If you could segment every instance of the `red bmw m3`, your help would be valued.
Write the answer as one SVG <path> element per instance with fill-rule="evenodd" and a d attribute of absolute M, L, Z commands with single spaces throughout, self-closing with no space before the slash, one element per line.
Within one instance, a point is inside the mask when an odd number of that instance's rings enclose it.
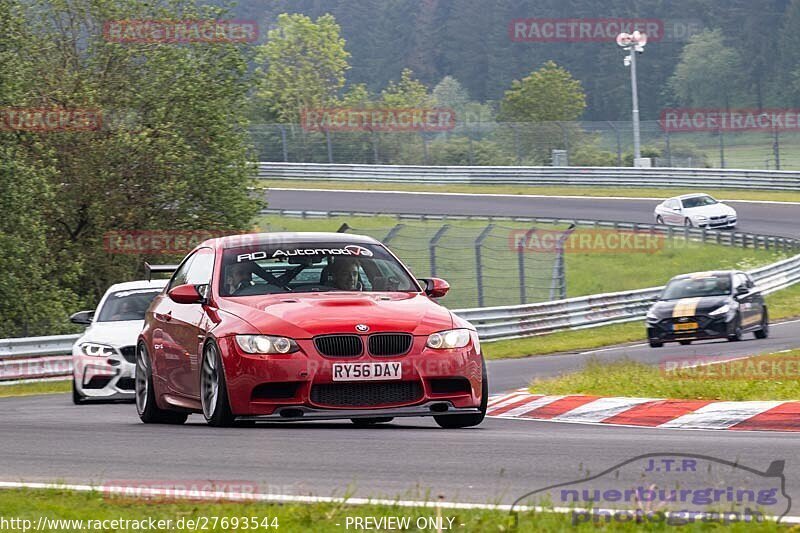
<path fill-rule="evenodd" d="M 442 428 L 477 426 L 485 416 L 488 392 L 486 369 L 475 328 L 433 300 L 445 296 L 450 286 L 438 278 L 416 280 L 395 255 L 374 238 L 341 233 L 272 233 L 224 237 L 206 241 L 191 252 L 178 266 L 167 286 L 148 309 L 136 352 L 135 396 L 138 414 L 144 423 L 184 423 L 189 413 L 201 413 L 211 426 L 227 426 L 242 422 L 349 419 L 358 425 L 385 423 L 396 417 L 432 416 Z"/>

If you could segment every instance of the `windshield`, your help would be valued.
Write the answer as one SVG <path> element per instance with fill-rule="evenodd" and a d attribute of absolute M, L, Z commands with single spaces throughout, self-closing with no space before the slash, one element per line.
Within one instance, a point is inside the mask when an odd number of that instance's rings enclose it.
<path fill-rule="evenodd" d="M 663 300 L 669 300 L 686 298 L 729 295 L 731 292 L 731 277 L 726 275 L 722 276 L 711 276 L 699 278 L 688 278 L 673 280 L 666 287 L 661 298 Z"/>
<path fill-rule="evenodd" d="M 265 246 L 227 249 L 223 254 L 223 265 L 220 283 L 220 296 L 233 297 L 284 293 L 330 292 L 335 291 L 380 292 L 417 292 L 419 288 L 400 263 L 383 246 L 371 244 L 351 244 L 318 242 L 314 243 L 263 245 Z"/>
<path fill-rule="evenodd" d="M 150 304 L 157 294 L 161 292 L 162 288 L 148 288 L 114 292 L 109 295 L 98 314 L 97 322 L 108 322 L 138 320 L 144 320 L 145 313 Z"/>
<path fill-rule="evenodd" d="M 718 203 L 715 199 L 709 196 L 700 196 L 683 199 L 682 202 L 684 208 L 692 208 L 713 205 Z"/>

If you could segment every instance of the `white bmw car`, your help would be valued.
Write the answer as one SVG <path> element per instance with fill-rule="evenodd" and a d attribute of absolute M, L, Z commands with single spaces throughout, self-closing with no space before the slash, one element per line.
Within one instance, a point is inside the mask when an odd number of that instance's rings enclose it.
<path fill-rule="evenodd" d="M 735 228 L 737 223 L 737 213 L 733 208 L 721 202 L 706 194 L 687 194 L 666 200 L 657 206 L 654 213 L 656 223 L 691 227 L 715 229 Z"/>
<path fill-rule="evenodd" d="M 135 347 L 137 338 L 143 327 L 145 313 L 154 297 L 162 291 L 169 280 L 127 282 L 113 285 L 106 291 L 96 310 L 78 312 L 71 316 L 71 322 L 88 326 L 85 332 L 73 345 L 73 403 L 78 404 L 91 400 L 134 400 L 135 379 Z"/>

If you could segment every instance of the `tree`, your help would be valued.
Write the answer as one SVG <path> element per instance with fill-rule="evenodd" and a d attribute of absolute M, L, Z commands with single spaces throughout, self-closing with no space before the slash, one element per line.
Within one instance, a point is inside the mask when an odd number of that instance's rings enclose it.
<path fill-rule="evenodd" d="M 245 113 L 247 93 L 251 90 L 245 45 L 232 43 L 194 43 L 185 45 L 111 42 L 98 31 L 106 20 L 169 19 L 178 11 L 187 19 L 225 19 L 225 12 L 217 8 L 199 7 L 182 0 L 168 0 L 156 7 L 135 0 L 50 2 L 39 0 L 27 6 L 19 48 L 27 63 L 16 83 L 25 85 L 7 105 L 14 107 L 57 107 L 65 109 L 94 109 L 103 115 L 102 127 L 92 131 L 70 131 L 20 134 L 19 152 L 13 155 L 15 165 L 27 161 L 46 162 L 48 188 L 53 194 L 36 199 L 35 212 L 47 221 L 47 246 L 51 257 L 57 258 L 66 274 L 58 278 L 62 288 L 67 288 L 92 303 L 110 284 L 141 276 L 143 256 L 110 253 L 103 245 L 109 231 L 248 230 L 259 205 L 246 191 L 255 170 L 251 162 Z"/>
<path fill-rule="evenodd" d="M 391 80 L 388 85 L 381 93 L 381 98 L 382 102 L 386 107 L 397 108 L 419 108 L 432 107 L 433 101 L 426 86 L 418 80 L 414 78 L 413 72 L 409 69 L 404 69 L 401 74 L 400 80 L 396 82 Z"/>
<path fill-rule="evenodd" d="M 520 81 L 514 81 L 502 100 L 498 120 L 506 122 L 533 122 L 574 121 L 580 117 L 586 106 L 586 98 L 580 82 L 572 77 L 570 72 L 549 60 L 544 66 Z"/>
<path fill-rule="evenodd" d="M 432 95 L 437 106 L 455 109 L 462 109 L 469 101 L 469 96 L 467 92 L 458 80 L 450 75 L 446 76 L 434 87 Z"/>
<path fill-rule="evenodd" d="M 343 88 L 350 55 L 345 49 L 345 42 L 340 35 L 340 28 L 333 16 L 325 15 L 313 20 L 305 15 L 295 14 L 283 14 L 278 17 L 277 28 L 269 32 L 267 43 L 258 48 L 257 62 L 266 66 L 258 69 L 257 75 L 260 79 L 260 88 L 257 94 L 259 100 L 283 123 L 298 123 L 303 110 L 327 107 L 335 103 L 339 91 Z"/>
<path fill-rule="evenodd" d="M 712 30 L 693 36 L 685 46 L 675 70 L 668 83 L 671 90 L 680 105 L 688 107 L 729 107 L 740 102 L 743 94 L 742 61 L 737 51 L 725 45 L 723 33 L 719 30 Z"/>

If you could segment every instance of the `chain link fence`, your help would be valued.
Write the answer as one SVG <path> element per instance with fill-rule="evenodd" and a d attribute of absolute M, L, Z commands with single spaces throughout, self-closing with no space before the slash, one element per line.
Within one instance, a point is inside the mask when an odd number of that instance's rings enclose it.
<path fill-rule="evenodd" d="M 551 165 L 562 166 L 633 166 L 631 122 L 598 122 L 497 123 L 493 122 L 457 123 L 452 130 L 443 132 L 403 131 L 392 132 L 342 131 L 309 132 L 297 124 L 253 124 L 250 129 L 258 161 L 317 163 L 361 164 L 529 166 Z M 704 132 L 665 132 L 659 121 L 642 121 L 641 128 L 643 157 L 651 158 L 655 167 L 706 167 L 752 169 L 800 170 L 800 133 L 792 131 Z"/>

